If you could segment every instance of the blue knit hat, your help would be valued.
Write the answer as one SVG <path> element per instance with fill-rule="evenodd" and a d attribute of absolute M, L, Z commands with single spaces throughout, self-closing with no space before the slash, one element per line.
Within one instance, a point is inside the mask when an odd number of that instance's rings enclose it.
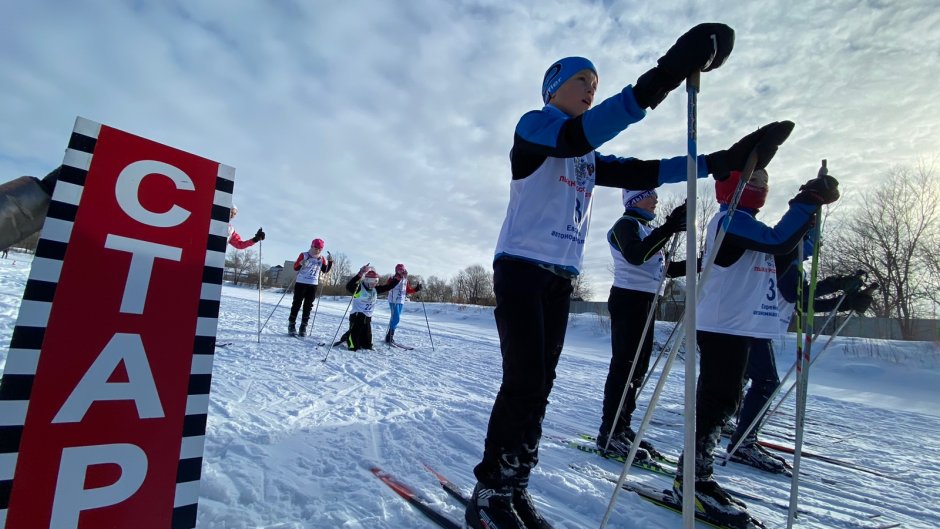
<path fill-rule="evenodd" d="M 591 61 L 582 57 L 566 57 L 555 62 L 545 73 L 542 86 L 542 97 L 545 104 L 549 102 L 550 96 L 556 92 L 561 85 L 579 71 L 586 69 L 591 69 L 597 76 L 597 71 Z"/>

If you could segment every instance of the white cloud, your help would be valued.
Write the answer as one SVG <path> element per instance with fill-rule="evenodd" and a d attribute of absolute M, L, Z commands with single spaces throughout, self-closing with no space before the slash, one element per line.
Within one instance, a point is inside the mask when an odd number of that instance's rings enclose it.
<path fill-rule="evenodd" d="M 402 261 L 415 273 L 448 277 L 472 263 L 489 265 L 508 198 L 508 154 L 516 121 L 523 112 L 538 107 L 541 75 L 551 61 L 563 55 L 585 54 L 599 66 L 602 98 L 632 82 L 688 28 L 701 21 L 720 20 L 737 29 L 736 49 L 724 67 L 704 75 L 699 100 L 699 151 L 719 150 L 769 120 L 792 119 L 798 126 L 771 166 L 772 192 L 766 218 L 775 219 L 801 182 L 812 176 L 824 156 L 849 197 L 878 179 L 888 167 L 935 158 L 940 151 L 934 73 L 940 70 L 940 16 L 931 1 L 913 0 L 901 4 L 842 0 L 818 4 L 783 2 L 669 2 L 637 7 L 633 2 L 395 2 L 112 2 L 39 0 L 8 5 L 7 28 L 0 35 L 0 175 L 43 174 L 59 162 L 74 116 L 80 115 L 237 167 L 238 230 L 249 235 L 261 224 L 269 234 L 264 252 L 271 265 L 292 257 L 315 237 L 326 238 L 329 249 L 349 255 L 354 264 L 370 261 L 386 272 Z M 650 158 L 685 154 L 685 96 L 677 92 L 643 121 L 599 149 L 605 153 Z M 620 212 L 619 191 L 599 189 L 585 263 L 597 297 L 604 297 L 610 280 L 603 234 Z"/>

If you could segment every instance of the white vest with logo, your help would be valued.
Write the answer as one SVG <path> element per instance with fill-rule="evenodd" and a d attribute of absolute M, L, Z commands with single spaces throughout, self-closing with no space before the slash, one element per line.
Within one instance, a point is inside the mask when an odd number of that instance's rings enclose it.
<path fill-rule="evenodd" d="M 697 304 L 697 330 L 761 338 L 775 338 L 779 331 L 778 293 L 776 285 L 776 269 L 773 255 L 747 249 L 732 266 L 724 267 L 714 264 L 701 288 L 701 296 Z M 707 227 L 705 261 L 713 249 L 718 226 L 727 212 L 719 212 L 712 219 Z M 734 215 L 748 215 L 748 212 L 737 210 Z"/>
<path fill-rule="evenodd" d="M 324 260 L 322 256 L 318 257 L 311 255 L 309 251 L 303 252 L 304 258 L 307 262 L 301 268 L 297 273 L 296 282 L 306 284 L 318 285 L 318 279 L 321 272 L 321 268 Z"/>
<path fill-rule="evenodd" d="M 651 293 L 655 294 L 660 287 L 665 267 L 664 256 L 662 249 L 641 265 L 637 266 L 630 263 L 624 258 L 621 251 L 614 243 L 610 243 L 610 248 L 614 263 L 614 275 L 613 286 L 620 288 Z M 640 240 L 644 239 L 652 232 L 652 228 L 637 220 L 632 220 L 638 225 Z"/>
<path fill-rule="evenodd" d="M 377 299 L 377 293 L 375 289 L 367 289 L 360 284 L 352 299 L 352 304 L 351 313 L 362 313 L 367 316 L 371 317 L 373 314 Z"/>
<path fill-rule="evenodd" d="M 585 241 L 589 227 L 595 181 L 595 161 L 593 151 L 583 156 L 574 158 L 547 158 L 539 168 L 526 178 L 514 180 L 510 183 L 510 200 L 496 247 L 496 255 L 505 254 L 524 258 L 547 264 L 569 267 L 579 273 L 581 268 Z"/>
<path fill-rule="evenodd" d="M 403 304 L 406 298 L 408 279 L 403 277 L 398 284 L 392 289 L 388 291 L 388 302 L 391 304 Z"/>

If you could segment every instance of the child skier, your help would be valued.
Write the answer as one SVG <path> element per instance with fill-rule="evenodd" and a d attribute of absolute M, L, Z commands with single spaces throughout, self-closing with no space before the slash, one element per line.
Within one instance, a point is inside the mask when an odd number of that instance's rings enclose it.
<path fill-rule="evenodd" d="M 246 249 L 252 246 L 256 243 L 265 239 L 265 234 L 260 227 L 254 236 L 248 240 L 243 240 L 235 230 L 231 223 L 234 219 L 238 211 L 237 207 L 233 204 L 230 209 L 230 220 L 228 226 L 228 231 L 229 237 L 227 243 L 237 249 Z"/>
<path fill-rule="evenodd" d="M 543 109 L 526 113 L 517 124 L 510 158 L 512 178 L 509 204 L 496 248 L 494 262 L 495 317 L 500 340 L 503 373 L 501 385 L 494 402 L 486 433 L 482 460 L 474 469 L 477 482 L 464 515 L 469 528 L 543 529 L 552 527 L 537 511 L 527 490 L 529 475 L 537 462 L 541 428 L 565 335 L 573 280 L 580 272 L 585 241 L 588 231 L 595 185 L 622 188 L 645 189 L 686 179 L 686 156 L 650 161 L 601 155 L 594 150 L 642 118 L 693 72 L 714 70 L 724 62 L 733 47 L 734 32 L 724 24 L 700 24 L 682 36 L 651 70 L 642 75 L 635 83 L 592 108 L 598 79 L 596 67 L 583 57 L 566 57 L 549 66 L 542 81 Z M 741 170 L 749 153 L 760 144 L 758 167 L 764 167 L 792 128 L 792 122 L 768 124 L 727 149 L 699 157 L 699 178 L 713 173 L 717 179 L 725 179 L 731 170 Z"/>
<path fill-rule="evenodd" d="M 750 431 L 746 431 L 781 383 L 776 368 L 772 342 L 770 338 L 750 338 L 745 382 L 749 378 L 750 384 L 739 407 L 736 423 L 727 446 L 729 451 L 746 435 L 738 448 L 730 456 L 730 460 L 770 472 L 792 475 L 790 465 L 785 459 L 769 452 L 758 443 L 757 435 L 762 425 L 763 416 Z M 864 312 L 872 304 L 871 287 L 862 289 L 864 271 L 851 275 L 831 276 L 818 282 L 815 289 L 814 309 L 815 313 L 828 314 L 834 310 Z M 788 254 L 776 257 L 779 327 L 778 331 L 781 336 L 787 332 L 797 299 L 797 285 L 801 281 L 798 270 L 798 252 L 794 250 Z M 813 244 L 808 234 L 804 241 L 804 255 L 809 256 L 813 251 Z M 808 299 L 809 289 L 804 278 L 803 296 Z M 844 292 L 844 298 L 832 295 Z"/>
<path fill-rule="evenodd" d="M 628 456 L 635 434 L 631 427 L 631 416 L 636 407 L 637 386 L 646 375 L 652 350 L 654 318 L 646 328 L 647 316 L 653 308 L 653 301 L 661 287 L 664 272 L 671 277 L 685 274 L 685 261 L 670 263 L 667 271 L 662 249 L 674 234 L 684 232 L 686 225 L 686 205 L 682 204 L 673 210 L 662 225 L 654 229 L 648 225 L 654 219 L 658 198 L 655 190 L 625 190 L 622 194 L 625 211 L 608 232 L 607 237 L 614 263 L 614 279 L 608 299 L 608 310 L 610 315 L 612 356 L 604 390 L 601 423 L 596 443 L 599 448 L 624 457 Z M 647 440 L 641 440 L 636 455 L 637 461 L 660 455 Z M 616 416 L 635 357 L 637 362 L 620 414 Z M 639 356 L 635 356 L 642 336 L 643 341 Z"/>
<path fill-rule="evenodd" d="M 422 284 L 417 284 L 413 287 L 409 284 L 407 271 L 404 264 L 398 263 L 395 268 L 395 275 L 388 279 L 387 285 L 393 285 L 392 289 L 388 291 L 388 301 L 391 315 L 385 340 L 386 344 L 393 344 L 395 331 L 400 320 L 404 302 L 408 294 L 416 293 L 422 289 Z"/>
<path fill-rule="evenodd" d="M 379 276 L 375 270 L 368 265 L 364 265 L 355 276 L 351 277 L 346 285 L 346 289 L 352 294 L 351 311 L 349 318 L 349 330 L 333 345 L 338 345 L 345 342 L 349 350 L 355 351 L 361 349 L 373 350 L 371 322 L 378 294 L 389 291 L 395 285 L 378 285 Z"/>
<path fill-rule="evenodd" d="M 751 338 L 773 338 L 779 333 L 775 256 L 788 253 L 799 244 L 803 236 L 811 227 L 815 213 L 821 205 L 832 203 L 839 198 L 838 183 L 832 176 L 825 175 L 809 180 L 789 203 L 789 209 L 775 226 L 771 227 L 757 220 L 754 215 L 764 204 L 768 191 L 767 172 L 757 169 L 745 187 L 733 216 L 726 221 L 731 200 L 741 175 L 736 172 L 727 180 L 716 183 L 716 194 L 720 207 L 707 226 L 705 262 L 714 250 L 714 241 L 720 225 L 725 225 L 726 234 L 714 260 L 714 264 L 701 285 L 701 294 L 697 302 L 697 339 L 700 352 L 700 371 L 696 396 L 695 484 L 696 508 L 731 527 L 744 527 L 750 519 L 744 505 L 721 488 L 713 478 L 713 451 L 719 439 L 721 426 L 736 409 L 746 367 Z M 682 494 L 682 475 L 678 472 L 672 489 L 679 498 Z"/>
<path fill-rule="evenodd" d="M 321 256 L 324 246 L 324 240 L 317 238 L 312 241 L 309 250 L 301 252 L 293 265 L 293 269 L 297 272 L 294 288 L 293 298 L 288 321 L 288 332 L 290 336 L 298 335 L 295 325 L 297 315 L 302 305 L 302 312 L 299 336 L 304 337 L 306 334 L 307 326 L 313 302 L 316 297 L 320 273 L 329 273 L 333 265 L 333 258 L 328 251 L 326 257 Z"/>

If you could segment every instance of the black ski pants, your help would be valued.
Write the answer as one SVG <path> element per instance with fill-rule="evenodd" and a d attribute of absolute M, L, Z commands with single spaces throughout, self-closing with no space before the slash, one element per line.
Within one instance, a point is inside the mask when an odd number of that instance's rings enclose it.
<path fill-rule="evenodd" d="M 714 456 L 713 452 L 719 440 L 721 427 L 737 408 L 746 369 L 751 338 L 727 334 L 704 331 L 697 331 L 697 339 L 700 355 L 700 373 L 698 378 L 696 398 L 696 452 L 695 471 L 696 479 L 708 479 L 712 475 Z"/>
<path fill-rule="evenodd" d="M 365 313 L 357 312 L 349 315 L 349 328 L 347 332 L 343 334 L 340 340 L 346 343 L 347 347 L 351 350 L 366 349 L 373 349 L 373 342 L 371 324 L 371 316 L 367 316 Z"/>
<path fill-rule="evenodd" d="M 477 479 L 487 488 L 526 487 L 530 471 L 538 462 L 538 446 L 542 432 L 542 424 L 564 341 L 570 305 L 572 281 L 531 263 L 503 258 L 494 262 L 494 290 L 496 301 L 494 313 L 499 335 L 502 360 L 502 380 L 489 420 L 482 461 L 473 469 Z"/>
<path fill-rule="evenodd" d="M 750 345 L 746 371 L 747 376 L 750 380 L 750 385 L 746 392 L 738 413 L 737 426 L 731 440 L 732 447 L 743 435 L 745 431 L 767 402 L 780 383 L 775 361 L 771 339 L 762 338 L 749 338 Z M 748 436 L 756 440 L 756 435 L 761 426 L 759 422 Z"/>
<path fill-rule="evenodd" d="M 295 283 L 292 303 L 289 318 L 290 323 L 295 322 L 298 313 L 302 305 L 303 312 L 302 313 L 301 325 L 305 326 L 308 322 L 313 302 L 316 296 L 318 285 L 307 284 L 303 283 Z"/>
<path fill-rule="evenodd" d="M 608 298 L 608 310 L 610 314 L 612 356 L 605 386 L 600 431 L 601 435 L 622 432 L 630 427 L 632 415 L 636 407 L 636 399 L 637 389 L 647 373 L 653 344 L 653 331 L 651 327 L 647 332 L 637 358 L 637 350 L 655 294 L 651 293 L 612 287 Z M 628 383 L 627 379 L 636 356 L 637 364 L 619 417 L 615 417 L 616 411 Z M 650 327 L 654 326 L 656 320 L 651 320 Z"/>

